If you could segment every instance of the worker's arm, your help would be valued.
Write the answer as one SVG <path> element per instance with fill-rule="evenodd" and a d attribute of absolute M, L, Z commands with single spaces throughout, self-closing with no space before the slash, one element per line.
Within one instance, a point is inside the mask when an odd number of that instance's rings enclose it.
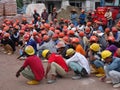
<path fill-rule="evenodd" d="M 25 68 L 23 66 L 17 71 L 16 76 L 17 77 L 21 76 L 20 75 L 20 71 L 21 73 Z"/>

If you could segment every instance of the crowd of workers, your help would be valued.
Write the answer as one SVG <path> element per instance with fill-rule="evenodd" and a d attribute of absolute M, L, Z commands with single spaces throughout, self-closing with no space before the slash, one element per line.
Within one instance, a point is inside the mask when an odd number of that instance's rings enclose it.
<path fill-rule="evenodd" d="M 107 83 L 112 83 L 114 88 L 115 87 L 120 87 L 120 21 L 117 22 L 113 25 L 111 22 L 112 17 L 106 14 L 105 16 L 108 20 L 108 25 L 107 25 L 103 27 L 103 25 L 101 21 L 95 20 L 95 15 L 86 15 L 84 10 L 82 10 L 80 16 L 79 15 L 79 20 L 78 22 L 76 18 L 77 14 L 74 8 L 71 12 L 70 20 L 68 19 L 62 18 L 58 21 L 57 16 L 56 8 L 54 8 L 52 13 L 51 16 L 52 20 L 50 23 L 48 20 L 48 14 L 45 8 L 43 13 L 40 16 L 35 9 L 34 12 L 34 20 L 30 22 L 28 22 L 26 18 L 22 18 L 22 22 L 21 23 L 18 19 L 14 22 L 10 21 L 12 20 L 5 19 L 0 31 L 0 35 L 1 45 L 4 50 L 4 53 L 9 55 L 14 54 L 17 49 L 15 48 L 18 47 L 19 49 L 20 55 L 21 55 L 20 59 L 25 59 L 24 63 L 21 68 L 20 68 L 16 74 L 16 77 L 19 77 L 21 72 L 24 77 L 25 77 L 30 80 L 27 84 L 32 85 L 39 84 L 44 77 L 49 80 L 46 82 L 50 84 L 57 82 L 55 80 L 59 77 L 66 77 L 68 72 L 71 70 L 75 72 L 72 78 L 74 80 L 80 79 L 84 77 L 90 77 L 90 74 L 95 74 L 95 76 L 100 77 L 101 81 L 105 81 Z M 42 62 L 42 61 L 47 60 L 47 67 L 45 72 L 44 69 Z M 49 76 L 50 74 L 50 79 L 48 79 L 48 74 Z"/>

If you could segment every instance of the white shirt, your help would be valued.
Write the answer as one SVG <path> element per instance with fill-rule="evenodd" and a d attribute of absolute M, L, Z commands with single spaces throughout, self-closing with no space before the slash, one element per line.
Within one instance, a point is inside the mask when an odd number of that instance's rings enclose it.
<path fill-rule="evenodd" d="M 90 68 L 88 60 L 82 55 L 80 53 L 76 52 L 72 57 L 66 60 L 67 65 L 71 62 L 75 62 L 82 66 L 84 68 L 85 68 L 89 75 L 90 73 Z"/>

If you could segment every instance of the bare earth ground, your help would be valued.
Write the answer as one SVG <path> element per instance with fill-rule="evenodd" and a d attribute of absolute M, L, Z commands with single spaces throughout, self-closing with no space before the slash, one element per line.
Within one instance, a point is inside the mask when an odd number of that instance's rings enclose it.
<path fill-rule="evenodd" d="M 0 90 L 120 90 L 120 88 L 118 88 L 114 89 L 111 84 L 107 84 L 100 81 L 99 80 L 99 79 L 93 76 L 92 76 L 88 78 L 84 78 L 79 80 L 72 80 L 71 77 L 73 73 L 68 73 L 68 77 L 60 79 L 58 79 L 56 83 L 52 84 L 46 84 L 46 80 L 44 78 L 39 85 L 35 85 L 31 86 L 26 84 L 27 81 L 29 81 L 22 76 L 22 75 L 18 78 L 15 77 L 16 71 L 20 68 L 24 61 L 21 61 L 16 59 L 18 55 L 16 54 L 12 55 L 8 55 L 4 54 L 3 53 L 0 47 Z M 45 66 L 46 66 L 45 62 L 44 65 Z M 17 50 L 16 53 L 18 53 Z"/>

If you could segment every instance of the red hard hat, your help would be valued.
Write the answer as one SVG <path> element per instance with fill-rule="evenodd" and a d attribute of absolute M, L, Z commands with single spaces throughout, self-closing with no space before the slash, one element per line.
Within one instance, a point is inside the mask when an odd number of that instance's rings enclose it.
<path fill-rule="evenodd" d="M 95 36 L 91 36 L 90 38 L 90 42 L 94 41 L 95 42 L 99 41 L 97 40 L 99 39 Z"/>
<path fill-rule="evenodd" d="M 36 36 L 38 34 L 37 31 L 33 31 L 33 36 Z"/>
<path fill-rule="evenodd" d="M 29 34 L 26 34 L 23 36 L 25 41 L 29 40 L 30 36 Z"/>
<path fill-rule="evenodd" d="M 63 38 L 64 37 L 64 33 L 62 32 L 60 32 L 59 35 L 60 38 Z"/>
<path fill-rule="evenodd" d="M 72 43 L 79 43 L 81 41 L 79 39 L 75 37 L 76 38 L 72 38 Z"/>
<path fill-rule="evenodd" d="M 114 42 L 115 40 L 116 39 L 112 36 L 110 36 L 109 35 L 108 40 Z"/>
<path fill-rule="evenodd" d="M 24 34 L 26 32 L 24 30 L 20 30 L 19 32 L 20 34 Z"/>
<path fill-rule="evenodd" d="M 90 28 L 88 27 L 86 28 L 85 29 L 85 33 L 90 33 Z"/>
<path fill-rule="evenodd" d="M 110 28 L 105 28 L 105 32 L 107 33 L 110 32 Z"/>
<path fill-rule="evenodd" d="M 8 38 L 10 37 L 10 34 L 9 33 L 5 33 L 3 37 Z"/>
<path fill-rule="evenodd" d="M 55 31 L 55 28 L 54 27 L 50 27 L 50 30 Z"/>
<path fill-rule="evenodd" d="M 44 24 L 45 28 L 49 29 L 50 27 L 50 25 L 46 23 Z"/>
<path fill-rule="evenodd" d="M 70 35 L 74 35 L 74 31 L 73 30 L 69 30 L 68 33 Z"/>
<path fill-rule="evenodd" d="M 45 41 L 49 40 L 50 37 L 48 35 L 44 35 L 43 37 L 43 41 Z"/>
<path fill-rule="evenodd" d="M 83 37 L 85 35 L 83 31 L 80 31 L 79 34 L 80 37 Z"/>
<path fill-rule="evenodd" d="M 116 27 L 112 27 L 112 32 L 117 32 L 118 31 Z"/>

